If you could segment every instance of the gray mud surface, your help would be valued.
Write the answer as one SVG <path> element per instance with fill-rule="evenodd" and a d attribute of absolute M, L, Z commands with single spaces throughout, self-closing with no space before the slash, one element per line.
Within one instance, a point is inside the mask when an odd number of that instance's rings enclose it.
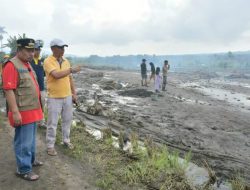
<path fill-rule="evenodd" d="M 217 176 L 223 178 L 229 178 L 239 173 L 250 183 L 250 121 L 249 117 L 250 111 L 250 88 L 239 84 L 246 84 L 250 85 L 250 80 L 239 81 L 225 80 L 225 78 L 220 78 L 218 74 L 213 74 L 196 73 L 192 74 L 178 73 L 180 74 L 170 73 L 168 79 L 167 92 L 162 92 L 156 96 L 153 92 L 153 85 L 152 80 L 149 87 L 140 87 L 140 73 L 120 71 L 103 71 L 103 77 L 99 71 L 87 69 L 81 73 L 73 76 L 77 82 L 79 101 L 80 106 L 75 110 L 75 116 L 87 124 L 87 126 L 100 129 L 110 126 L 116 134 L 121 130 L 125 130 L 128 134 L 133 131 L 137 132 L 142 140 L 149 134 L 157 142 L 167 144 L 171 149 L 180 151 L 181 155 L 191 150 L 193 157 L 193 161 L 199 165 L 203 166 L 203 160 L 207 160 L 212 169 L 216 171 Z M 97 115 L 91 115 L 86 112 L 86 107 L 94 102 L 97 98 L 102 105 L 103 111 Z M 238 93 L 243 96 L 231 103 L 229 96 Z M 210 89 L 218 89 L 224 93 L 221 99 L 221 95 Z"/>
<path fill-rule="evenodd" d="M 226 80 L 218 74 L 196 73 L 192 74 L 180 73 L 170 73 L 166 92 L 162 92 L 156 96 L 153 91 L 152 80 L 149 87 L 140 87 L 140 73 L 119 71 L 103 71 L 84 69 L 82 73 L 73 75 L 76 82 L 79 104 L 75 109 L 74 114 L 76 118 L 82 121 L 89 127 L 100 129 L 111 127 L 115 135 L 118 135 L 119 131 L 123 130 L 127 133 L 136 132 L 142 141 L 148 134 L 157 142 L 165 144 L 171 149 L 180 151 L 181 155 L 191 151 L 193 156 L 192 161 L 203 167 L 203 160 L 207 160 L 211 167 L 222 180 L 232 177 L 239 173 L 250 183 L 250 121 L 249 117 L 250 111 L 250 80 L 242 79 Z M 94 168 L 86 163 L 78 162 L 66 156 L 58 148 L 59 156 L 53 158 L 47 156 L 46 151 L 44 131 L 38 134 L 38 158 L 46 163 L 43 168 L 34 170 L 42 176 L 38 182 L 29 183 L 15 177 L 15 160 L 12 147 L 13 130 L 6 122 L 0 123 L 0 165 L 1 171 L 0 180 L 0 189 L 45 189 L 96 189 L 94 182 L 96 177 Z M 97 115 L 87 113 L 88 108 L 98 100 L 98 110 Z M 4 106 L 3 99 L 0 93 L 0 107 L 2 112 Z"/>

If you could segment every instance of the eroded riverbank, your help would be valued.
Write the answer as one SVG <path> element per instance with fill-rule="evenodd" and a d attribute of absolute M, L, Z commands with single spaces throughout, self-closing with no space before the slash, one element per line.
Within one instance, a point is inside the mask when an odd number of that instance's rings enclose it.
<path fill-rule="evenodd" d="M 140 138 L 142 139 L 149 135 L 157 142 L 163 143 L 174 149 L 176 149 L 183 153 L 191 150 L 193 154 L 193 159 L 196 163 L 201 164 L 201 160 L 206 159 L 211 166 L 222 179 L 229 178 L 233 175 L 239 173 L 249 181 L 250 167 L 249 165 L 250 161 L 250 136 L 249 125 L 250 127 L 248 104 L 250 94 L 247 85 L 241 86 L 224 83 L 220 78 L 215 79 L 224 85 L 209 81 L 204 86 L 204 79 L 198 79 L 194 76 L 192 82 L 192 76 L 184 74 L 170 74 L 167 92 L 161 93 L 160 97 L 152 98 L 152 87 L 146 88 L 139 87 L 139 73 L 116 71 L 105 71 L 102 76 L 99 71 L 86 70 L 80 74 L 73 76 L 77 79 L 78 93 L 80 97 L 79 101 L 82 106 L 76 113 L 78 117 L 94 128 L 102 128 L 110 125 L 115 132 L 123 129 L 128 133 L 134 131 L 138 133 Z M 94 103 L 94 99 L 98 99 L 102 107 L 102 112 L 94 116 L 86 113 L 86 108 L 91 98 Z M 211 90 L 215 88 L 226 98 L 221 100 L 220 96 L 212 95 L 200 90 L 202 87 Z M 227 101 L 227 95 L 224 95 L 225 90 L 233 95 L 243 94 L 242 98 L 237 96 L 236 102 Z M 195 81 L 196 86 L 189 85 Z M 229 99 L 235 100 L 234 98 L 228 98 Z"/>

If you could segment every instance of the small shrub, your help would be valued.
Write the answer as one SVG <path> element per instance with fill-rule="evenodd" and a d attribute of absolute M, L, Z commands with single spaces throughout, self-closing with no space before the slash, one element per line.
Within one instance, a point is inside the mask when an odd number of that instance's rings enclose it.
<path fill-rule="evenodd" d="M 243 179 L 240 175 L 239 173 L 235 178 L 233 178 L 231 182 L 232 186 L 232 190 L 245 190 L 246 185 L 244 180 Z"/>

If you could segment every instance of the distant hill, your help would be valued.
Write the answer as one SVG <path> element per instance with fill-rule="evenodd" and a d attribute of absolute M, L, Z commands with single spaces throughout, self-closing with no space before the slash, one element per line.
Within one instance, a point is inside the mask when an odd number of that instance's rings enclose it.
<path fill-rule="evenodd" d="M 162 67 L 164 60 L 168 60 L 171 66 L 171 71 L 183 72 L 192 71 L 202 70 L 207 71 L 232 71 L 237 72 L 250 73 L 250 51 L 246 51 L 244 52 L 232 52 L 209 54 L 201 54 L 179 55 L 132 55 L 122 56 L 118 55 L 102 57 L 97 55 L 92 55 L 88 57 L 74 57 L 72 56 L 68 58 L 74 63 L 83 63 L 88 65 L 99 66 L 105 66 L 114 67 L 132 70 L 139 70 L 141 61 L 144 57 L 147 61 L 148 65 L 148 70 L 150 69 L 149 62 L 153 62 L 157 66 Z"/>

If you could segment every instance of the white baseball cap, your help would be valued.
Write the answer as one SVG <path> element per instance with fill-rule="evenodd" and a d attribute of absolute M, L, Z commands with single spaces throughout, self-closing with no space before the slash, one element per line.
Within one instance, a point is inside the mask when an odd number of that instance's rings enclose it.
<path fill-rule="evenodd" d="M 61 47 L 66 46 L 67 47 L 69 46 L 60 39 L 53 39 L 50 43 L 50 47 L 57 46 Z"/>

